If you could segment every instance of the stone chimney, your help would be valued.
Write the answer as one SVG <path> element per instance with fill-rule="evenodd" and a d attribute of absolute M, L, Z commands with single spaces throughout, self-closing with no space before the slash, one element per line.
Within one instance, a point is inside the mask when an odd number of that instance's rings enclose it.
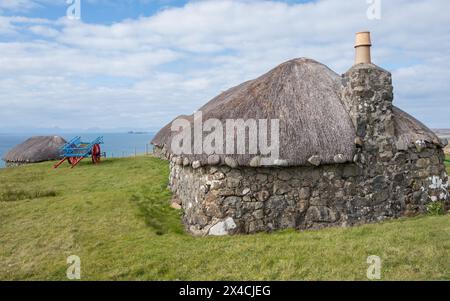
<path fill-rule="evenodd" d="M 361 32 L 356 34 L 355 55 L 355 64 L 342 77 L 342 98 L 351 117 L 356 130 L 357 136 L 355 143 L 359 151 L 359 157 L 355 157 L 355 162 L 371 164 L 377 162 L 366 162 L 370 157 L 374 160 L 389 161 L 395 153 L 393 139 L 395 133 L 392 108 L 393 106 L 393 90 L 391 74 L 387 71 L 371 63 L 370 53 L 371 41 L 369 32 Z M 368 154 L 377 156 L 364 156 Z"/>

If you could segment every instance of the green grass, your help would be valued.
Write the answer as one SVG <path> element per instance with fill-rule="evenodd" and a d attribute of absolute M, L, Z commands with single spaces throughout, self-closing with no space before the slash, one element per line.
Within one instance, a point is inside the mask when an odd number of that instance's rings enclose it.
<path fill-rule="evenodd" d="M 170 194 L 167 188 L 168 164 L 151 156 L 125 159 L 110 159 L 97 166 L 84 162 L 74 170 L 65 165 L 54 171 L 50 163 L 0 170 L 0 280 L 24 279 L 39 280 L 66 280 L 67 256 L 74 254 L 81 258 L 82 280 L 257 280 L 366 279 L 367 260 L 368 255 L 379 255 L 382 260 L 382 280 L 450 279 L 450 216 L 426 216 L 398 220 L 352 228 L 339 228 L 300 232 L 292 230 L 243 236 L 194 238 L 184 233 L 179 212 L 169 207 Z"/>

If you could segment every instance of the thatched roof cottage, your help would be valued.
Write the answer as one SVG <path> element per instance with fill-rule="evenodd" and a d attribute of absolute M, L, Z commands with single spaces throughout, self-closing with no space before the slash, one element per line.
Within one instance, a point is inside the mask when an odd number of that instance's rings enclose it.
<path fill-rule="evenodd" d="M 16 146 L 12 149 L 5 155 L 3 159 L 6 163 L 6 166 L 14 166 L 32 163 L 47 161 L 56 160 L 60 158 L 59 152 L 59 148 L 67 142 L 62 137 L 56 136 L 35 136 Z"/>
<path fill-rule="evenodd" d="M 441 201 L 448 205 L 447 176 L 445 170 L 443 148 L 448 142 L 440 139 L 422 123 L 393 105 L 393 89 L 390 73 L 370 62 L 370 36 L 368 32 L 357 33 L 355 65 L 341 76 L 319 62 L 304 58 L 294 59 L 284 63 L 256 79 L 245 82 L 218 95 L 191 116 L 180 116 L 161 130 L 152 141 L 158 155 L 171 161 L 170 187 L 184 210 L 184 222 L 188 231 L 198 235 L 219 235 L 237 233 L 249 233 L 287 228 L 305 229 L 359 224 L 423 212 L 428 202 Z M 198 142 L 199 135 L 207 137 Z"/>

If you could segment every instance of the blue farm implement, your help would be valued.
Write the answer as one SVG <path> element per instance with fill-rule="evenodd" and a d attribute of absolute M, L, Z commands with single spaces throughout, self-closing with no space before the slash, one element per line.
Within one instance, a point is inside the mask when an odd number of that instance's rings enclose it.
<path fill-rule="evenodd" d="M 102 154 L 101 151 L 100 144 L 103 144 L 103 137 L 99 137 L 91 142 L 82 142 L 80 137 L 77 136 L 68 142 L 60 148 L 60 157 L 62 158 L 53 168 L 58 168 L 63 162 L 67 160 L 73 169 L 79 162 L 85 158 L 91 157 L 93 164 L 99 164 L 101 159 Z"/>

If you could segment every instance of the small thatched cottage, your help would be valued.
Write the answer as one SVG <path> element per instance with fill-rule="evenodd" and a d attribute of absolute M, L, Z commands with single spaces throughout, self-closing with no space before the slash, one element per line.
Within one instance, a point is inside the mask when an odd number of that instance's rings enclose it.
<path fill-rule="evenodd" d="M 155 153 L 171 161 L 170 187 L 184 210 L 184 223 L 191 233 L 199 235 L 219 235 L 237 233 L 249 233 L 287 228 L 303 229 L 353 225 L 424 212 L 428 202 L 441 201 L 448 206 L 447 175 L 445 171 L 443 148 L 448 142 L 439 138 L 423 124 L 393 105 L 393 89 L 390 73 L 370 62 L 370 36 L 368 32 L 357 33 L 355 65 L 341 77 L 320 62 L 303 58 L 288 61 L 256 79 L 241 84 L 217 96 L 200 109 L 202 120 L 213 120 L 215 124 L 229 120 L 278 120 L 279 150 L 276 158 L 265 158 L 262 151 L 250 153 L 252 139 L 250 133 L 251 123 L 245 123 L 244 131 L 234 128 L 230 141 L 233 149 L 243 134 L 247 152 L 217 152 L 203 153 L 191 152 L 191 146 L 198 149 L 202 145 L 195 141 L 198 119 L 195 115 L 181 116 L 163 128 L 154 138 Z M 189 142 L 173 143 L 186 128 L 193 131 L 184 136 Z M 259 138 L 275 137 L 277 133 L 264 128 Z M 205 123 L 202 130 L 211 133 L 214 127 Z M 185 154 L 179 152 L 179 145 L 187 146 Z"/>
<path fill-rule="evenodd" d="M 62 137 L 56 136 L 37 136 L 28 139 L 24 142 L 16 146 L 12 149 L 5 155 L 3 159 L 8 167 L 21 165 L 25 164 L 41 162 L 46 161 L 56 160 L 60 158 L 59 148 L 67 142 Z"/>

